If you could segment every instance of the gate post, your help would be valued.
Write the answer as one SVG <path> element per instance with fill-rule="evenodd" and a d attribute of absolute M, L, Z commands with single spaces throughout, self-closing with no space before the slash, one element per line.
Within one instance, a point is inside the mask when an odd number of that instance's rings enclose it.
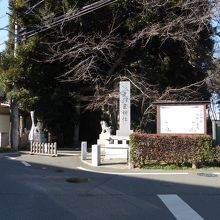
<path fill-rule="evenodd" d="M 100 164 L 100 146 L 98 145 L 92 145 L 92 165 L 95 166 L 99 166 Z"/>
<path fill-rule="evenodd" d="M 87 154 L 87 142 L 85 141 L 86 142 L 81 142 L 81 160 L 86 160 Z"/>

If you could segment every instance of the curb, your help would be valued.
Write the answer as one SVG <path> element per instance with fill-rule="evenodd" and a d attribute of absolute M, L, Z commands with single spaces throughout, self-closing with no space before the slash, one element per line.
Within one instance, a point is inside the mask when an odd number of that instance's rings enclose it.
<path fill-rule="evenodd" d="M 20 152 L 10 152 L 6 153 L 0 153 L 0 158 L 4 157 L 5 156 L 20 156 L 21 155 Z"/>
<path fill-rule="evenodd" d="M 154 175 L 152 176 L 159 175 L 188 175 L 191 173 L 187 172 L 177 172 L 179 171 L 173 172 L 157 172 L 159 171 L 152 172 L 154 171 L 146 172 L 129 172 L 128 170 L 125 172 L 108 171 L 102 170 L 104 171 L 99 170 L 89 169 L 82 167 L 77 167 L 77 169 L 88 172 L 104 174 L 117 175 L 146 175 L 150 176 Z"/>

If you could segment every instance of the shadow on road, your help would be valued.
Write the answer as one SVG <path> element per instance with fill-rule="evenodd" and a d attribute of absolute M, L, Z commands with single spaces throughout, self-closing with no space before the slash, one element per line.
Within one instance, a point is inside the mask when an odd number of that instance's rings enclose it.
<path fill-rule="evenodd" d="M 166 219 L 171 220 L 176 218 L 157 195 L 176 195 L 183 201 L 202 218 L 206 219 L 219 219 L 220 213 L 219 205 L 220 203 L 220 176 L 210 177 L 200 176 L 195 173 L 190 173 L 187 175 L 151 175 L 137 174 L 133 175 L 107 174 L 102 173 L 85 171 L 74 168 L 69 169 L 65 168 L 61 165 L 52 165 L 34 162 L 27 162 L 32 166 L 26 166 L 19 161 L 20 155 L 16 159 L 12 160 L 6 157 L 0 159 L 0 171 L 1 175 L 0 182 L 0 206 L 1 208 L 0 219 L 66 219 L 113 220 L 148 219 L 153 220 L 160 219 Z M 72 178 L 73 181 L 67 181 Z"/>

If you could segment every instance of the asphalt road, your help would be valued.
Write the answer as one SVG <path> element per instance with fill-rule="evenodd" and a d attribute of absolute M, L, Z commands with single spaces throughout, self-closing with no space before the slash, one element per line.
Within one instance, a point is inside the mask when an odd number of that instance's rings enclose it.
<path fill-rule="evenodd" d="M 69 169 L 54 164 L 46 165 L 42 163 L 25 161 L 25 157 L 1 157 L 0 162 L 0 220 L 16 219 L 23 220 L 65 219 L 78 220 L 84 219 L 93 220 L 143 220 L 147 219 L 152 220 L 170 220 L 174 219 L 183 220 L 216 220 L 220 219 L 220 175 L 213 177 L 198 176 L 196 172 L 191 172 L 186 175 L 168 175 L 132 174 L 120 175 L 99 173 L 82 170 L 73 167 Z M 83 181 L 79 183 L 72 183 L 65 181 L 70 178 L 73 181 Z"/>

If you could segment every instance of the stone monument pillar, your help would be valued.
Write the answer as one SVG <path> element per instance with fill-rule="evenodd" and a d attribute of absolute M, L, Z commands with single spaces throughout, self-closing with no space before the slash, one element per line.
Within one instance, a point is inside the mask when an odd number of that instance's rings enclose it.
<path fill-rule="evenodd" d="M 116 135 L 119 136 L 128 136 L 134 131 L 130 130 L 130 82 L 128 81 L 121 81 L 120 84 L 120 94 L 119 117 L 119 130 L 116 131 Z"/>

